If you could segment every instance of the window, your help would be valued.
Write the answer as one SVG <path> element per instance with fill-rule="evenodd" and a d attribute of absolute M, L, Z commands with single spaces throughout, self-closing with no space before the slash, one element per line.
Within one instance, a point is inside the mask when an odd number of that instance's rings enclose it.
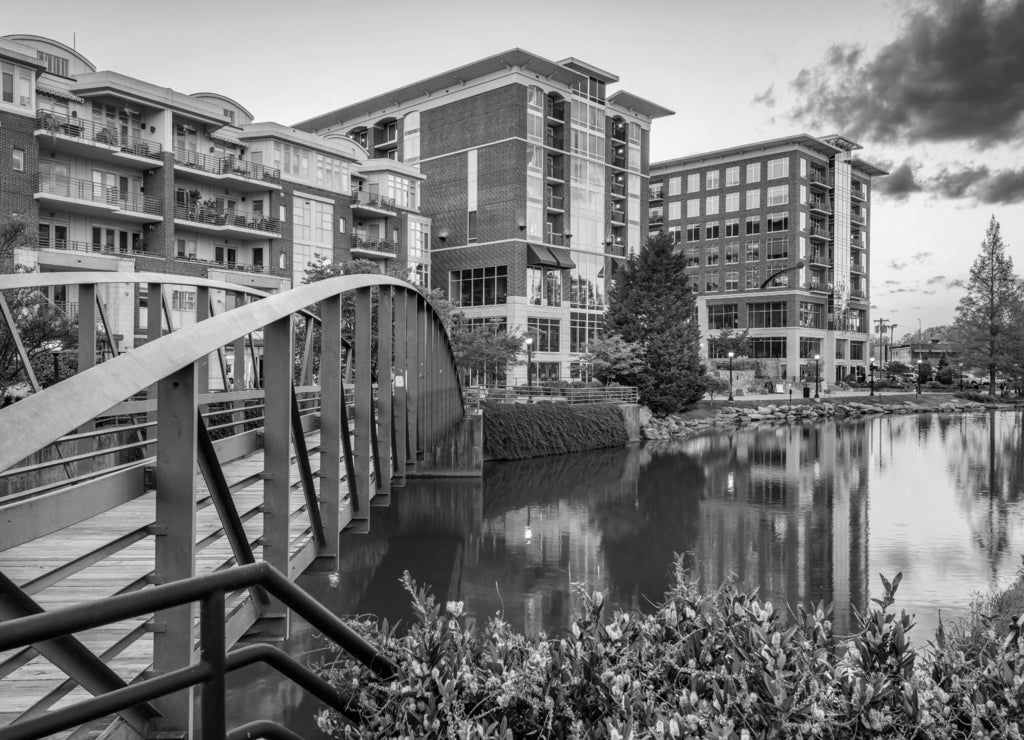
<path fill-rule="evenodd" d="M 41 51 L 37 51 L 37 58 L 45 63 L 48 72 L 58 75 L 68 77 L 69 59 Z"/>
<path fill-rule="evenodd" d="M 560 306 L 562 297 L 562 280 L 561 270 L 549 268 L 531 266 L 527 268 L 527 282 L 528 300 L 531 305 Z"/>
<path fill-rule="evenodd" d="M 782 273 L 784 274 L 779 274 L 773 277 L 768 287 L 788 287 L 790 277 L 789 273 Z"/>
<path fill-rule="evenodd" d="M 409 178 L 402 177 L 388 174 L 387 179 L 387 196 L 394 199 L 396 207 L 413 210 L 418 209 L 417 183 Z"/>
<path fill-rule="evenodd" d="M 813 359 L 815 355 L 821 355 L 821 340 L 817 338 L 810 338 L 800 337 L 799 343 L 800 351 L 800 357 L 806 359 Z"/>
<path fill-rule="evenodd" d="M 759 218 L 748 218 L 746 221 L 746 235 L 755 235 L 760 233 L 760 226 L 761 226 Z"/>
<path fill-rule="evenodd" d="M 734 166 L 726 168 L 725 183 L 725 187 L 732 187 L 740 184 L 740 170 L 739 166 Z"/>
<path fill-rule="evenodd" d="M 851 341 L 849 346 L 850 348 L 850 360 L 864 360 L 864 342 L 857 342 Z"/>
<path fill-rule="evenodd" d="M 687 224 L 686 237 L 687 242 L 700 241 L 700 231 L 701 229 L 700 224 Z"/>
<path fill-rule="evenodd" d="M 700 174 L 689 174 L 687 177 L 687 193 L 700 192 Z"/>
<path fill-rule="evenodd" d="M 294 230 L 294 239 L 327 247 L 333 246 L 333 204 L 295 196 L 293 200 Z"/>
<path fill-rule="evenodd" d="M 772 186 L 767 189 L 767 206 L 771 207 L 774 206 L 784 205 L 788 203 L 788 186 L 784 185 Z"/>
<path fill-rule="evenodd" d="M 700 214 L 700 198 L 688 199 L 686 212 L 687 218 L 697 218 Z"/>
<path fill-rule="evenodd" d="M 787 304 L 783 302 L 765 302 L 748 304 L 748 319 L 747 323 L 749 328 L 786 327 Z"/>
<path fill-rule="evenodd" d="M 739 242 L 728 242 L 724 248 L 724 258 L 725 264 L 737 264 L 739 261 Z"/>
<path fill-rule="evenodd" d="M 705 224 L 705 238 L 710 239 L 719 238 L 719 222 L 709 222 Z"/>
<path fill-rule="evenodd" d="M 528 318 L 527 323 L 528 332 L 534 337 L 534 352 L 559 352 L 560 319 Z"/>
<path fill-rule="evenodd" d="M 681 242 L 682 232 L 682 227 L 677 225 L 668 227 L 668 234 L 671 244 L 677 244 Z"/>
<path fill-rule="evenodd" d="M 739 219 L 727 219 L 725 222 L 725 237 L 735 237 L 739 236 Z"/>
<path fill-rule="evenodd" d="M 32 105 L 32 86 L 34 75 L 27 69 L 4 62 L 0 66 L 0 79 L 2 79 L 2 102 L 10 104 L 20 108 L 31 109 Z"/>
<path fill-rule="evenodd" d="M 477 212 L 474 210 L 467 213 L 467 243 L 472 243 L 477 241 Z"/>
<path fill-rule="evenodd" d="M 450 271 L 449 293 L 452 304 L 459 306 L 474 306 L 503 304 L 507 303 L 507 266 L 481 267 Z"/>
<path fill-rule="evenodd" d="M 762 337 L 760 338 L 750 337 L 750 357 L 758 359 L 787 358 L 787 340 L 783 337 Z"/>
<path fill-rule="evenodd" d="M 824 329 L 824 305 L 819 303 L 803 302 L 799 302 L 799 326 L 806 328 Z"/>
<path fill-rule="evenodd" d="M 196 291 L 172 290 L 172 310 L 195 312 L 196 308 Z"/>
<path fill-rule="evenodd" d="M 725 212 L 733 212 L 739 210 L 740 206 L 740 192 L 735 192 L 727 193 L 725 197 Z"/>
<path fill-rule="evenodd" d="M 24 149 L 14 148 L 12 150 L 12 168 L 14 171 L 23 172 L 25 168 Z"/>
<path fill-rule="evenodd" d="M 590 344 L 594 342 L 603 328 L 603 316 L 594 313 L 572 312 L 570 316 L 570 352 L 584 352 L 588 351 Z"/>
<path fill-rule="evenodd" d="M 681 201 L 669 202 L 668 215 L 669 220 L 678 220 L 682 218 L 682 205 Z"/>
<path fill-rule="evenodd" d="M 190 259 L 195 259 L 197 254 L 196 247 L 196 240 L 192 239 L 178 238 L 176 239 L 177 249 L 177 255 L 179 258 Z"/>
<path fill-rule="evenodd" d="M 685 253 L 685 267 L 689 268 L 700 267 L 700 259 L 699 250 L 696 248 L 688 248 Z"/>
<path fill-rule="evenodd" d="M 760 275 L 760 271 L 758 267 L 744 267 L 744 286 L 746 290 L 751 290 L 759 288 L 761 282 Z"/>
<path fill-rule="evenodd" d="M 674 196 L 681 195 L 681 177 L 678 176 L 669 178 L 669 196 Z"/>
<path fill-rule="evenodd" d="M 738 327 L 738 304 L 708 304 L 708 329 L 733 329 Z"/>
<path fill-rule="evenodd" d="M 705 215 L 714 215 L 719 213 L 719 196 L 706 197 L 705 204 Z"/>
<path fill-rule="evenodd" d="M 787 213 L 776 213 L 774 214 L 769 214 L 767 224 L 767 232 L 769 233 L 783 231 L 788 231 L 789 226 Z"/>
<path fill-rule="evenodd" d="M 779 158 L 771 160 L 767 163 L 767 179 L 770 180 L 788 177 L 789 173 L 789 158 Z"/>
<path fill-rule="evenodd" d="M 766 247 L 767 259 L 771 260 L 780 259 L 786 259 L 788 256 L 788 247 L 789 237 L 774 237 L 767 240 Z"/>
<path fill-rule="evenodd" d="M 760 246 L 759 241 L 747 241 L 745 245 L 745 259 L 747 262 L 758 261 L 760 260 Z"/>
<path fill-rule="evenodd" d="M 705 274 L 705 292 L 717 292 L 719 289 L 719 274 L 716 272 L 710 272 Z"/>
<path fill-rule="evenodd" d="M 720 172 L 716 170 L 705 172 L 705 189 L 716 189 L 719 187 L 720 179 Z"/>
<path fill-rule="evenodd" d="M 748 164 L 746 165 L 746 183 L 752 183 L 759 182 L 761 178 L 761 164 L 758 162 Z"/>
<path fill-rule="evenodd" d="M 717 246 L 708 246 L 705 251 L 706 263 L 707 266 L 717 266 L 719 263 L 720 251 Z"/>
<path fill-rule="evenodd" d="M 410 259 L 419 260 L 426 260 L 429 247 L 429 242 L 430 234 L 429 223 L 427 223 L 410 218 L 408 225 L 409 229 L 408 236 L 408 254 Z"/>
<path fill-rule="evenodd" d="M 724 288 L 726 291 L 733 290 L 738 290 L 739 286 L 739 275 L 738 271 L 725 271 Z"/>

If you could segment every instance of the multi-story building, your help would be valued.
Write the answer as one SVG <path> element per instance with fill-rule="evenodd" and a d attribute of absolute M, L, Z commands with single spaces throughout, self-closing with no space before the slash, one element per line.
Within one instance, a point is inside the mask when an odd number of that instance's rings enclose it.
<path fill-rule="evenodd" d="M 727 351 L 715 342 L 723 330 L 749 331 L 751 359 L 757 359 L 765 384 L 796 383 L 814 376 L 817 355 L 823 380 L 839 382 L 851 374 L 863 376 L 869 363 L 869 203 L 872 177 L 888 174 L 853 154 L 861 146 L 839 136 L 815 137 L 804 134 L 652 163 L 649 220 L 652 234 L 664 229 L 685 255 L 687 280 L 696 293 L 703 353 L 713 364 L 724 359 Z"/>
<path fill-rule="evenodd" d="M 374 154 L 418 167 L 428 184 L 422 195 L 422 211 L 432 219 L 430 285 L 443 290 L 469 321 L 500 330 L 528 332 L 533 341 L 535 380 L 569 379 L 574 363 L 602 326 L 608 286 L 625 255 L 637 250 L 646 236 L 648 156 L 651 121 L 672 112 L 626 91 L 607 92 L 618 77 L 574 58 L 554 62 L 520 49 L 513 49 L 296 124 L 297 128 L 327 137 L 348 136 Z M 527 368 L 519 366 L 508 379 L 502 367 L 489 380 L 525 381 Z M 399 196 L 389 180 L 387 195 Z"/>
<path fill-rule="evenodd" d="M 309 263 L 365 258 L 384 266 L 409 265 L 413 279 L 429 273 L 429 220 L 419 214 L 418 197 L 422 175 L 413 167 L 384 157 L 375 158 L 348 136 L 323 137 L 274 123 L 254 123 L 252 114 L 234 100 L 212 92 L 185 94 L 112 71 L 100 71 L 79 52 L 55 41 L 36 36 L 19 35 L 0 38 L 0 69 L 3 81 L 0 103 L 0 156 L 4 164 L 0 216 L 27 222 L 33 241 L 17 250 L 15 261 L 41 271 L 70 270 L 152 271 L 203 277 L 274 291 L 300 283 Z M 139 309 L 150 297 L 114 286 L 99 291 L 123 350 L 146 337 L 146 311 Z M 181 285 L 165 296 L 175 328 L 196 321 L 196 290 Z M 72 289 L 53 288 L 49 298 L 73 314 L 78 300 Z M 224 292 L 214 292 L 214 311 L 225 308 Z M 401 197 L 382 195 L 392 182 Z"/>

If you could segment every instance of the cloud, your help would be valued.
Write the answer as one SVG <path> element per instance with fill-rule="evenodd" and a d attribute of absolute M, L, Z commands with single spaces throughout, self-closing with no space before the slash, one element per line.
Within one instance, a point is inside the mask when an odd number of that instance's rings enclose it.
<path fill-rule="evenodd" d="M 774 108 L 776 104 L 776 99 L 774 89 L 774 85 L 770 85 L 766 90 L 759 94 L 754 96 L 751 103 L 758 104 L 762 104 L 769 108 Z"/>
<path fill-rule="evenodd" d="M 954 279 L 946 282 L 946 288 L 966 288 L 966 282 L 962 279 Z"/>
<path fill-rule="evenodd" d="M 896 270 L 902 270 L 906 268 L 908 264 L 906 261 L 894 259 L 890 259 L 886 264 L 889 268 Z"/>
<path fill-rule="evenodd" d="M 932 295 L 936 293 L 936 291 L 931 289 L 928 289 L 921 291 L 923 294 L 928 295 Z"/>
<path fill-rule="evenodd" d="M 877 164 L 891 173 L 887 176 L 882 177 L 874 181 L 875 192 L 885 195 L 897 201 L 905 201 L 912 193 L 924 191 L 924 187 L 918 179 L 917 173 L 921 164 L 910 158 L 897 165 L 893 162 L 881 161 Z"/>
<path fill-rule="evenodd" d="M 990 174 L 989 168 L 982 166 L 978 167 L 964 166 L 953 169 L 944 167 L 933 177 L 929 181 L 929 190 L 942 197 L 954 199 L 967 197 L 970 191 L 979 183 L 984 181 Z"/>
<path fill-rule="evenodd" d="M 943 283 L 946 279 L 946 276 L 942 275 L 936 275 L 926 281 L 928 285 L 939 284 Z"/>
<path fill-rule="evenodd" d="M 933 254 L 929 251 L 923 251 L 915 253 L 910 258 L 915 261 L 920 261 L 924 260 L 928 258 Z"/>
<path fill-rule="evenodd" d="M 900 285 L 902 281 L 894 280 L 886 280 L 882 283 L 885 285 Z"/>
<path fill-rule="evenodd" d="M 791 84 L 800 101 L 792 113 L 794 119 L 817 127 L 827 122 L 854 138 L 862 137 L 879 142 L 965 142 L 984 147 L 1006 142 L 1016 143 L 1024 128 L 1024 0 L 939 0 L 919 4 L 908 12 L 906 23 L 895 39 L 870 54 L 863 45 L 843 44 L 831 46 L 820 65 L 800 71 Z"/>

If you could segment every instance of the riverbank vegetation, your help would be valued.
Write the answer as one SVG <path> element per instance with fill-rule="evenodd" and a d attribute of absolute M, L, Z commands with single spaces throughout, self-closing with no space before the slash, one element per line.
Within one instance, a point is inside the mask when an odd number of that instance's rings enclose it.
<path fill-rule="evenodd" d="M 844 737 L 929 738 L 980 737 L 1019 738 L 1024 704 L 1024 618 L 998 623 L 979 607 L 963 620 L 938 630 L 925 649 L 916 647 L 908 640 L 914 617 L 894 608 L 900 575 L 889 581 L 882 577 L 882 594 L 849 637 L 834 634 L 829 607 L 821 604 L 800 608 L 786 619 L 773 605 L 729 582 L 711 594 L 698 589 L 677 560 L 674 584 L 652 614 L 616 612 L 607 616 L 600 592 L 585 597 L 583 612 L 564 635 L 552 638 L 518 634 L 498 615 L 479 628 L 466 619 L 462 602 L 439 605 L 406 575 L 403 580 L 418 619 L 403 635 L 392 626 L 364 619 L 357 627 L 400 666 L 397 679 L 380 683 L 358 663 L 340 655 L 320 672 L 353 700 L 365 724 L 358 729 L 346 727 L 326 711 L 319 716 L 319 726 L 338 737 L 581 738 L 673 738 Z"/>
<path fill-rule="evenodd" d="M 622 446 L 628 441 L 622 410 L 615 404 L 595 404 L 577 405 L 549 403 L 525 404 L 484 403 L 484 457 L 489 460 L 511 460 Z"/>

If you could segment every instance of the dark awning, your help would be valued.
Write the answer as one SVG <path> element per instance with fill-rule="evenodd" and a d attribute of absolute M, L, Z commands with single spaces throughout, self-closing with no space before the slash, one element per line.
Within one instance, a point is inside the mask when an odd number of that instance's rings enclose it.
<path fill-rule="evenodd" d="M 570 257 L 570 253 L 568 249 L 553 247 L 549 247 L 548 250 L 557 262 L 558 266 L 564 269 L 571 269 L 577 267 Z"/>
<path fill-rule="evenodd" d="M 627 259 L 623 257 L 617 256 L 610 256 L 611 264 L 612 262 L 613 271 L 618 270 L 624 269 L 627 263 Z"/>
<path fill-rule="evenodd" d="M 528 244 L 527 265 L 540 265 L 552 267 L 560 267 L 559 262 L 551 253 L 548 248 L 542 245 Z"/>

